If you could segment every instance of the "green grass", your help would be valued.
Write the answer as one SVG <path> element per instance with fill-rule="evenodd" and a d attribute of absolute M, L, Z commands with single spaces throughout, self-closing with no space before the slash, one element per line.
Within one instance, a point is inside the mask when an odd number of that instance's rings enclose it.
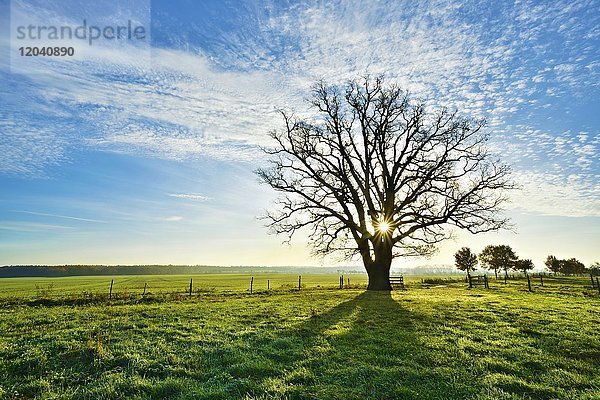
<path fill-rule="evenodd" d="M 267 281 L 270 281 L 270 288 L 276 290 L 298 288 L 298 274 L 270 274 L 258 273 L 253 275 L 245 274 L 216 274 L 178 275 L 146 275 L 114 276 L 113 293 L 136 295 L 142 294 L 145 282 L 148 292 L 153 294 L 176 293 L 185 293 L 189 291 L 190 278 L 193 279 L 193 292 L 237 293 L 249 291 L 251 277 L 254 276 L 253 291 L 263 291 L 267 289 Z M 83 296 L 83 293 L 108 294 L 112 276 L 76 276 L 55 278 L 41 277 L 11 278 L 0 278 L 0 299 L 13 298 L 29 298 L 33 297 L 54 298 Z M 329 287 L 337 287 L 339 283 L 339 276 L 328 274 L 302 274 L 301 287 L 306 288 Z M 348 277 L 351 285 L 365 285 L 367 281 L 366 275 L 362 274 L 345 275 L 345 284 Z"/>
<path fill-rule="evenodd" d="M 600 298 L 584 279 L 548 280 L 542 289 L 536 280 L 533 293 L 527 292 L 524 280 L 512 281 L 507 285 L 491 280 L 492 288 L 467 290 L 464 283 L 421 285 L 420 279 L 410 281 L 407 290 L 388 293 L 368 293 L 361 289 L 335 290 L 337 276 L 305 276 L 307 287 L 299 292 L 291 289 L 295 276 L 272 277 L 278 290 L 250 295 L 246 290 L 248 276 L 222 276 L 214 279 L 214 290 L 201 291 L 191 298 L 165 294 L 175 280 L 184 292 L 190 277 L 116 277 L 124 289 L 128 278 L 138 292 L 140 279 L 164 279 L 163 294 L 153 294 L 144 299 L 135 296 L 109 301 L 100 298 L 78 305 L 74 297 L 62 296 L 63 289 L 86 282 L 107 290 L 106 278 L 65 278 L 54 286 L 54 293 L 37 293 L 34 285 L 29 293 L 18 284 L 29 285 L 28 280 L 0 280 L 0 290 L 14 289 L 0 307 L 0 398 L 154 399 L 472 399 L 600 399 Z M 54 297 L 57 301 L 42 301 L 41 297 Z"/>

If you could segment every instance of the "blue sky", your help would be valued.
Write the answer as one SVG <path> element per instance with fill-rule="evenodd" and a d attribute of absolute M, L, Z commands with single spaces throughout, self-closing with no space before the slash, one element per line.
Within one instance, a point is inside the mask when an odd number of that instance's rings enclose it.
<path fill-rule="evenodd" d="M 487 120 L 493 150 L 513 166 L 515 179 L 524 189 L 514 193 L 506 211 L 516 225 L 516 231 L 473 236 L 457 232 L 457 238 L 442 245 L 439 254 L 428 260 L 398 260 L 396 266 L 452 262 L 452 254 L 464 244 L 479 252 L 485 245 L 506 243 L 540 267 L 548 253 L 561 258 L 576 257 L 587 264 L 600 259 L 600 1 L 362 1 L 119 1 L 120 6 L 88 1 L 46 2 L 0 0 L 0 155 L 0 265 L 38 263 L 168 263 L 234 265 L 329 265 L 333 260 L 312 260 L 301 236 L 291 246 L 281 245 L 282 238 L 270 236 L 257 218 L 275 197 L 251 172 L 265 161 L 257 146 L 268 144 L 266 132 L 282 125 L 274 108 L 283 106 L 305 114 L 309 86 L 321 77 L 335 84 L 365 73 L 386 75 L 432 107 L 447 106 Z M 87 48 L 86 59 L 67 60 L 35 59 L 30 71 L 22 67 L 10 38 L 10 19 L 23 10 L 32 21 L 51 21 L 78 24 L 82 18 L 120 21 L 132 9 L 150 26 L 149 47 L 130 45 Z"/>

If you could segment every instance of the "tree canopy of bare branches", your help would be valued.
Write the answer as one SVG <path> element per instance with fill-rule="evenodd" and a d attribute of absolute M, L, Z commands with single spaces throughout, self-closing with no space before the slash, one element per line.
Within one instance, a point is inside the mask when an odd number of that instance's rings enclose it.
<path fill-rule="evenodd" d="M 306 227 L 315 254 L 322 255 L 339 252 L 344 257 L 360 256 L 369 276 L 369 289 L 389 291 L 389 271 L 393 258 L 400 256 L 427 255 L 434 253 L 437 243 L 451 236 L 445 227 L 452 225 L 475 233 L 491 231 L 506 227 L 508 220 L 501 215 L 501 206 L 506 199 L 504 190 L 512 188 L 509 167 L 499 162 L 487 148 L 488 136 L 483 133 L 484 121 L 460 116 L 458 112 L 445 109 L 429 112 L 424 104 L 411 101 L 406 92 L 380 78 L 365 77 L 342 86 L 330 86 L 323 82 L 315 84 L 310 102 L 314 117 L 301 119 L 286 111 L 281 111 L 285 127 L 270 134 L 276 145 L 266 150 L 270 159 L 270 166 L 257 170 L 259 179 L 282 194 L 266 217 L 271 231 L 291 237 L 299 230 Z"/>

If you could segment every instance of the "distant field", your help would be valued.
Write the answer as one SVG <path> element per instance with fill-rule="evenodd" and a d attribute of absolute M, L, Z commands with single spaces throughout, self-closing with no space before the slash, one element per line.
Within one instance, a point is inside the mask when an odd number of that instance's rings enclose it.
<path fill-rule="evenodd" d="M 251 277 L 253 277 L 253 292 L 266 291 L 268 286 L 273 291 L 296 289 L 298 285 L 298 279 L 301 275 L 301 289 L 338 288 L 340 275 L 332 274 L 304 274 L 266 273 L 256 273 L 232 274 L 222 273 L 179 275 L 132 275 L 94 276 L 39 277 L 0 278 L 0 299 L 33 299 L 46 298 L 50 299 L 75 298 L 90 294 L 101 295 L 108 295 L 112 279 L 114 297 L 129 297 L 141 296 L 145 285 L 148 296 L 174 293 L 188 293 L 191 278 L 193 295 L 212 293 L 249 293 Z M 561 277 L 545 276 L 545 288 L 555 290 L 578 290 L 591 286 L 589 277 Z M 460 276 L 410 276 L 405 276 L 405 281 L 408 287 L 420 287 L 423 280 L 432 286 L 460 281 L 465 278 Z M 366 274 L 344 274 L 344 286 L 358 289 L 366 287 L 368 280 Z M 519 279 L 511 279 L 508 284 L 526 286 L 526 282 L 523 277 Z M 490 278 L 490 285 L 504 287 L 503 280 Z M 532 278 L 532 286 L 540 286 L 539 278 Z"/>
<path fill-rule="evenodd" d="M 418 276 L 408 281 L 407 290 L 387 293 L 367 293 L 361 288 L 339 290 L 337 275 L 305 275 L 301 292 L 294 289 L 298 275 L 255 276 L 256 294 L 247 293 L 250 275 L 194 275 L 199 291 L 190 298 L 181 295 L 189 284 L 189 276 L 141 276 L 115 277 L 114 292 L 131 294 L 109 301 L 100 296 L 83 303 L 77 301 L 83 290 L 107 293 L 110 280 L 105 277 L 39 278 L 0 279 L 0 399 L 83 399 L 559 399 L 600 399 L 600 298 L 588 278 L 547 279 L 543 287 L 534 279 L 532 293 L 528 293 L 525 279 L 504 283 L 491 279 L 491 289 L 467 289 L 465 284 L 431 280 L 424 286 Z M 365 276 L 350 275 L 351 285 L 365 284 Z M 139 295 L 146 281 L 151 294 L 144 299 Z M 266 293 L 266 279 L 271 279 L 273 290 Z M 50 292 L 43 292 L 43 285 L 52 285 Z"/>
<path fill-rule="evenodd" d="M 33 298 L 37 297 L 56 298 L 81 295 L 84 293 L 109 294 L 111 279 L 114 279 L 113 290 L 114 295 L 125 294 L 131 295 L 142 294 L 145 283 L 149 294 L 180 293 L 187 293 L 189 289 L 190 279 L 192 279 L 193 293 L 217 292 L 242 293 L 249 292 L 251 278 L 254 277 L 253 290 L 257 292 L 267 290 L 268 284 L 272 290 L 284 290 L 298 287 L 298 274 L 271 274 L 260 273 L 256 274 L 207 274 L 185 275 L 155 275 L 107 276 L 42 277 L 10 278 L 0 278 L 0 298 Z M 306 274 L 301 276 L 301 288 L 339 287 L 339 275 L 331 274 Z M 345 286 L 350 278 L 350 285 L 367 285 L 367 276 L 363 274 L 344 275 Z"/>

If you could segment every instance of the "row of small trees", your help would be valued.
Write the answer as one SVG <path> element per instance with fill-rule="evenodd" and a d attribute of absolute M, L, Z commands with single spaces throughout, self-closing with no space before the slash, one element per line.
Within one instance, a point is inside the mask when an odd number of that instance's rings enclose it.
<path fill-rule="evenodd" d="M 498 272 L 503 270 L 506 275 L 510 269 L 525 273 L 535 267 L 531 259 L 520 259 L 509 245 L 487 245 L 479 255 L 472 252 L 470 248 L 464 247 L 459 250 L 455 253 L 455 264 L 458 269 L 469 273 L 476 270 L 478 263 L 481 263 L 483 267 L 494 271 L 496 278 L 498 277 Z M 545 264 L 549 271 L 556 273 L 571 274 L 581 274 L 589 272 L 595 275 L 600 275 L 600 263 L 596 262 L 588 270 L 582 262 L 574 258 L 566 260 L 560 260 L 551 255 L 546 259 Z"/>
<path fill-rule="evenodd" d="M 548 270 L 555 273 L 560 273 L 569 275 L 572 274 L 582 274 L 587 272 L 593 272 L 593 267 L 588 271 L 583 263 L 574 258 L 566 259 L 557 259 L 555 256 L 551 255 L 546 258 L 545 264 Z M 597 265 L 594 269 L 598 269 Z M 594 265 L 599 264 L 595 263 Z"/>
<path fill-rule="evenodd" d="M 477 268 L 477 265 L 480 261 L 483 267 L 494 271 L 496 278 L 498 277 L 498 272 L 503 270 L 507 274 L 510 269 L 521 271 L 525 273 L 529 270 L 533 269 L 534 265 L 530 259 L 519 259 L 513 249 L 507 245 L 487 245 L 479 255 L 472 252 L 470 248 L 464 247 L 459 250 L 455 253 L 455 264 L 458 269 L 469 273 Z"/>

